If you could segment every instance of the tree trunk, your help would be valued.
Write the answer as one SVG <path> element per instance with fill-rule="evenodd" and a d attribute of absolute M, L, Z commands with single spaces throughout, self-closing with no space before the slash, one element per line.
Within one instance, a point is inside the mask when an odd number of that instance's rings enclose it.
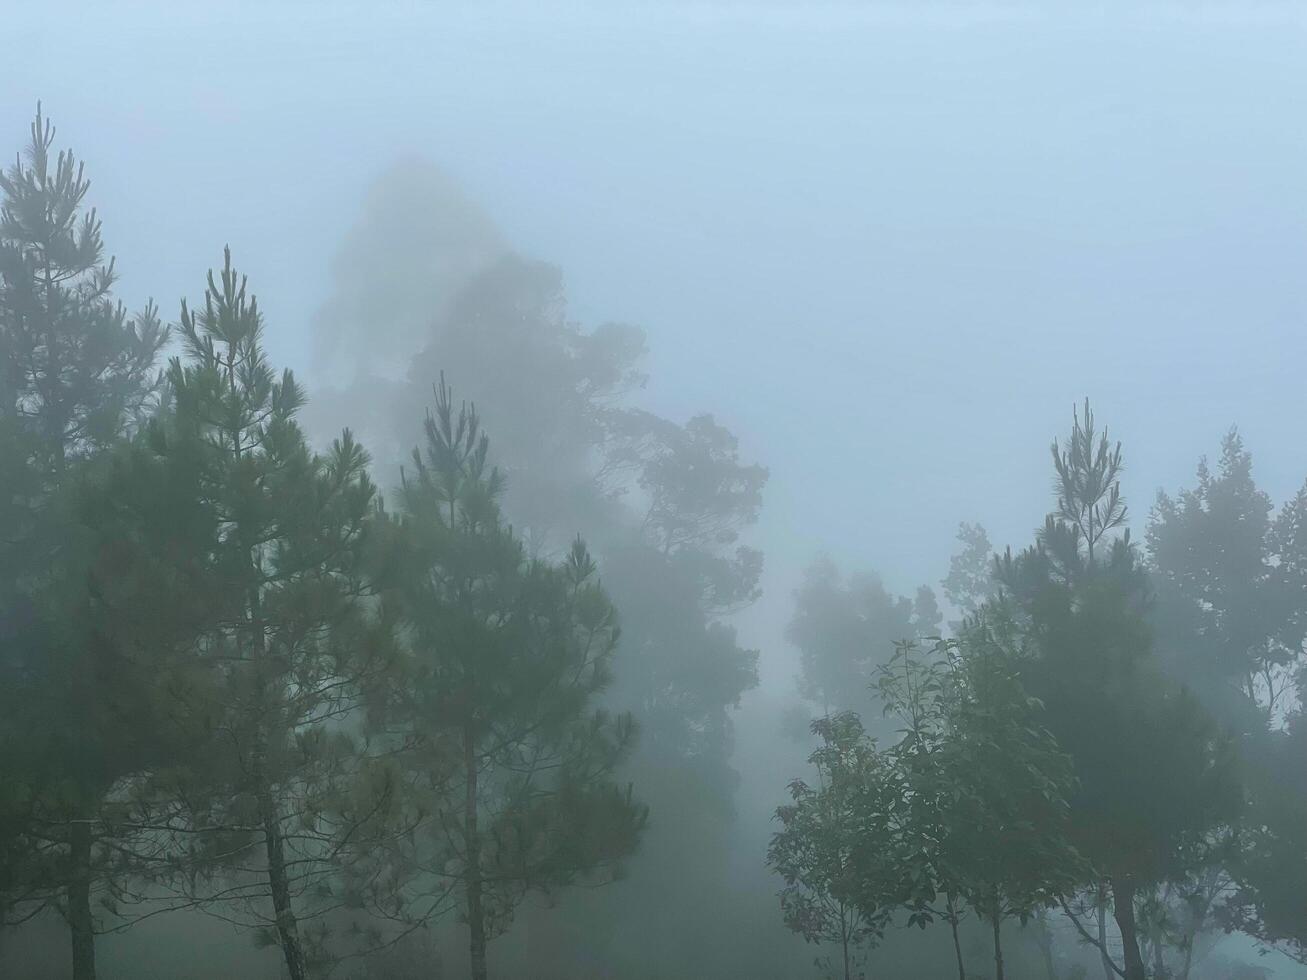
<path fill-rule="evenodd" d="M 1111 881 L 1114 916 L 1122 937 L 1124 969 L 1124 980 L 1147 980 L 1146 971 L 1139 947 L 1134 905 L 1135 883 L 1126 877 L 1114 877 Z"/>
<path fill-rule="evenodd" d="M 963 957 L 959 939 L 958 924 L 959 919 L 954 897 L 952 894 L 946 896 L 948 918 L 952 935 L 952 939 L 957 963 L 959 980 L 966 980 L 966 975 Z"/>
<path fill-rule="evenodd" d="M 256 777 L 259 781 L 257 802 L 264 833 L 270 887 L 279 942 L 283 952 L 290 980 L 308 980 L 307 964 L 298 931 L 298 924 L 292 906 L 284 850 L 284 843 L 279 820 L 270 792 L 261 772 Z"/>
<path fill-rule="evenodd" d="M 73 980 L 96 980 L 93 919 L 90 905 L 92 838 L 90 823 L 79 819 L 71 825 L 70 846 L 71 877 L 66 888 L 71 943 Z"/>
<path fill-rule="evenodd" d="M 1053 939 L 1045 913 L 1041 911 L 1036 920 L 1038 932 L 1038 937 L 1037 941 L 1040 948 L 1048 980 L 1059 980 L 1053 947 Z"/>
<path fill-rule="evenodd" d="M 1051 944 L 1044 943 L 1042 947 L 1042 954 L 1047 976 L 1047 980 L 1059 980 L 1059 976 Z"/>
<path fill-rule="evenodd" d="M 464 820 L 466 865 L 465 872 L 466 909 L 470 935 L 470 960 L 472 980 L 487 980 L 486 936 L 482 898 L 481 855 L 478 824 L 477 801 L 478 775 L 473 732 L 470 724 L 464 730 L 464 760 L 466 779 L 466 791 Z"/>
<path fill-rule="evenodd" d="M 1153 941 L 1152 945 L 1153 963 L 1153 972 L 1154 980 L 1162 980 L 1167 976 L 1164 959 L 1164 946 L 1160 936 L 1156 936 Z"/>
<path fill-rule="evenodd" d="M 844 976 L 845 980 L 851 980 L 849 946 L 847 931 L 842 937 Z"/>
<path fill-rule="evenodd" d="M 993 891 L 993 899 L 992 918 L 995 962 L 995 980 L 1004 980 L 1005 976 L 1003 958 L 1001 948 L 1001 900 L 998 888 L 996 886 Z"/>
<path fill-rule="evenodd" d="M 1108 952 L 1106 920 L 1107 894 L 1105 886 L 1100 883 L 1097 892 L 1096 914 L 1097 922 L 1098 941 L 1101 963 L 1106 980 L 1115 980 L 1116 974 L 1113 963 Z"/>

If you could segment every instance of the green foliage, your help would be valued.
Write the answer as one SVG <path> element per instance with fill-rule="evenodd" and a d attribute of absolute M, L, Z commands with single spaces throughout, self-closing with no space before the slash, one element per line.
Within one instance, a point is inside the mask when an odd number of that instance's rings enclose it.
<path fill-rule="evenodd" d="M 175 733 L 154 697 L 168 685 L 172 632 L 188 600 L 146 619 L 159 597 L 176 597 L 166 555 L 150 552 L 169 537 L 141 505 L 160 502 L 140 456 L 119 445 L 154 392 L 154 360 L 167 335 L 151 306 L 131 321 L 112 297 L 113 262 L 104 263 L 99 220 L 82 206 L 90 183 L 70 150 L 51 155 L 55 133 L 38 108 L 26 154 L 0 177 L 0 394 L 0 519 L 6 529 L 0 544 L 0 595 L 6 652 L 0 667 L 0 750 L 9 778 L 0 800 L 4 865 L 0 901 L 7 915 L 30 916 L 53 902 L 69 921 L 73 942 L 73 973 L 80 979 L 94 974 L 92 892 L 110 901 L 123 880 L 108 859 L 131 833 L 106 821 L 104 811 L 124 780 L 168 754 L 159 739 Z"/>
<path fill-rule="evenodd" d="M 940 913 L 956 928 L 956 903 L 960 898 L 995 926 L 1009 916 L 1025 921 L 1072 890 L 1084 871 L 1083 862 L 1068 838 L 1069 797 L 1076 788 L 1070 762 L 1044 724 L 1042 703 L 1027 694 L 1022 679 L 1030 657 L 1012 620 L 997 607 L 968 622 L 958 640 L 940 641 L 927 659 L 919 657 L 913 644 L 903 643 L 879 678 L 878 687 L 887 708 L 904 723 L 901 740 L 888 751 L 903 774 L 908 794 L 907 852 L 929 884 L 909 896 L 914 919 L 923 923 Z M 942 914 L 934 905 L 937 893 L 947 899 Z"/>
<path fill-rule="evenodd" d="M 885 756 L 877 751 L 874 741 L 867 737 L 856 714 L 844 712 L 812 722 L 812 731 L 821 743 L 808 759 L 817 772 L 817 786 L 795 779 L 789 786 L 792 802 L 775 811 L 782 828 L 773 836 L 768 852 L 768 864 L 786 883 L 780 894 L 784 923 L 808 942 L 840 945 L 846 979 L 850 976 L 851 957 L 861 948 L 876 945 L 900 900 L 896 890 L 903 874 L 902 853 L 896 822 L 903 795 Z"/>
<path fill-rule="evenodd" d="M 1162 674 L 1153 657 L 1153 637 L 1148 618 L 1153 598 L 1147 575 L 1127 532 L 1108 540 L 1105 535 L 1124 520 L 1125 506 L 1117 481 L 1123 465 L 1119 447 L 1110 450 L 1105 432 L 1094 447 L 1093 422 L 1087 404 L 1083 421 L 1077 413 L 1067 453 L 1054 452 L 1058 477 L 1058 516 L 1049 516 L 1034 545 L 1016 557 L 1006 554 L 997 569 L 1017 621 L 1031 644 L 1032 662 L 1026 674 L 1031 692 L 1045 702 L 1050 730 L 1073 761 L 1078 788 L 1071 798 L 1072 840 L 1100 875 L 1112 881 L 1116 917 L 1124 936 L 1127 978 L 1142 978 L 1143 967 L 1135 934 L 1133 898 L 1138 888 L 1186 874 L 1186 857 L 1212 834 L 1238 818 L 1240 793 L 1228 742 L 1194 698 Z"/>
<path fill-rule="evenodd" d="M 1299 710 L 1284 731 L 1272 733 L 1261 746 L 1262 753 L 1250 784 L 1251 807 L 1230 872 L 1235 888 L 1221 911 L 1225 923 L 1277 948 L 1301 963 L 1307 963 L 1307 810 L 1307 797 L 1301 775 L 1307 768 L 1307 716 Z"/>
<path fill-rule="evenodd" d="M 214 531 L 202 552 L 208 560 L 206 589 L 216 608 L 194 641 L 213 678 L 207 708 L 214 720 L 213 735 L 189 766 L 172 770 L 162 784 L 180 803 L 172 829 L 187 841 L 185 869 L 208 868 L 210 880 L 230 864 L 244 869 L 240 882 L 216 888 L 223 901 L 244 904 L 249 926 L 274 929 L 293 979 L 303 977 L 313 956 L 324 955 L 325 913 L 337 906 L 339 871 L 353 850 L 366 849 L 370 827 L 394 790 L 386 779 L 375 779 L 347 720 L 391 662 L 393 651 L 387 612 L 372 599 L 370 548 L 378 513 L 365 453 L 347 430 L 324 456 L 310 451 L 294 418 L 305 397 L 289 370 L 277 376 L 261 347 L 262 316 L 227 253 L 220 276 L 210 274 L 203 307 L 195 312 L 183 303 L 180 328 L 188 359 L 174 358 L 167 372 L 169 405 L 151 432 L 155 451 L 167 459 L 188 461 L 199 470 L 195 491 Z M 191 875 L 180 875 L 171 883 L 191 900 L 213 898 Z"/>
<path fill-rule="evenodd" d="M 811 941 L 853 945 L 878 939 L 896 910 L 907 911 L 907 923 L 924 927 L 939 915 L 949 920 L 955 935 L 961 900 L 995 923 L 1010 916 L 1023 921 L 1072 890 L 1084 874 L 1083 862 L 1068 840 L 1068 797 L 1075 787 L 1070 762 L 1042 723 L 1042 705 L 1026 693 L 1020 680 L 1027 658 L 1013 622 L 993 611 L 969 623 L 960 640 L 941 641 L 923 658 L 914 642 L 902 641 L 878 674 L 877 689 L 887 711 L 902 723 L 897 742 L 881 750 L 866 736 L 857 715 L 847 711 L 812 723 L 823 743 L 810 759 L 819 774 L 816 789 L 800 779 L 791 784 L 793 803 L 776 811 L 783 829 L 774 836 L 768 862 L 787 882 L 781 901 L 787 924 Z"/>
<path fill-rule="evenodd" d="M 403 481 L 392 584 L 402 608 L 408 651 L 405 671 L 396 677 L 381 718 L 403 747 L 395 755 L 414 794 L 411 806 L 428 815 L 424 828 L 395 857 L 396 865 L 409 868 L 399 915 L 422 919 L 443 909 L 454 885 L 462 915 L 471 928 L 474 974 L 485 969 L 485 942 L 510 926 L 515 909 L 528 893 L 611 877 L 641 837 L 647 811 L 611 775 L 630 751 L 636 730 L 629 715 L 613 716 L 593 705 L 609 683 L 619 636 L 615 610 L 597 580 L 595 563 L 578 537 L 561 563 L 528 558 L 520 539 L 499 517 L 498 499 L 505 483 L 488 461 L 489 444 L 474 409 L 465 404 L 457 412 L 443 378 L 426 421 L 427 443 Z"/>
<path fill-rule="evenodd" d="M 799 691 L 804 698 L 827 708 L 867 711 L 873 706 L 866 695 L 880 667 L 889 661 L 897 642 L 905 638 L 923 638 L 937 633 L 941 616 L 933 592 L 925 586 L 918 589 L 915 600 L 890 594 L 875 574 L 855 575 L 844 581 L 834 563 L 824 557 L 810 565 L 795 596 L 795 611 L 786 630 L 786 638 L 800 649 Z"/>
<path fill-rule="evenodd" d="M 983 525 L 960 523 L 957 538 L 962 548 L 951 557 L 948 576 L 941 584 L 945 595 L 949 602 L 963 617 L 974 616 L 984 604 L 995 596 L 996 591 L 994 553 L 987 533 Z M 955 628 L 961 625 L 960 621 L 952 624 Z"/>
<path fill-rule="evenodd" d="M 1206 870 L 1180 883 L 1182 920 L 1192 925 L 1175 942 L 1187 961 L 1196 931 L 1214 927 L 1212 917 L 1301 956 L 1303 932 L 1292 923 L 1302 921 L 1303 871 L 1307 845 L 1300 830 L 1307 810 L 1307 789 L 1301 779 L 1286 775 L 1303 771 L 1294 673 L 1301 670 L 1304 637 L 1303 518 L 1307 496 L 1301 491 L 1277 512 L 1252 477 L 1252 458 L 1235 429 L 1225 435 L 1216 472 L 1200 460 L 1197 486 L 1174 497 L 1160 494 L 1148 527 L 1149 554 L 1158 590 L 1157 625 L 1160 655 L 1167 671 L 1188 683 L 1226 730 L 1235 734 L 1245 804 L 1238 829 L 1210 843 Z"/>
<path fill-rule="evenodd" d="M 1128 516 L 1125 503 L 1120 493 L 1119 476 L 1123 468 L 1121 445 L 1111 446 L 1105 430 L 1095 442 L 1096 430 L 1088 399 L 1085 400 L 1083 419 L 1076 413 L 1072 432 L 1064 448 L 1055 440 L 1051 448 L 1056 476 L 1055 483 L 1059 518 L 1084 543 L 1089 559 L 1093 560 L 1097 544 L 1109 532 L 1124 525 Z"/>
<path fill-rule="evenodd" d="M 1303 609 L 1307 539 L 1303 532 L 1307 495 L 1301 492 L 1272 519 L 1273 504 L 1252 478 L 1252 459 L 1235 429 L 1224 437 L 1218 472 L 1212 473 L 1204 460 L 1199 463 L 1197 486 L 1174 497 L 1160 493 L 1148 526 L 1149 555 L 1159 591 L 1159 638 L 1164 658 L 1235 731 L 1261 727 L 1281 713 L 1287 696 L 1291 697 L 1293 667 L 1300 659 L 1307 630 Z M 1232 701 L 1227 693 L 1232 685 L 1244 695 L 1241 702 Z"/>
<path fill-rule="evenodd" d="M 51 159 L 55 130 L 38 109 L 26 155 L 0 177 L 0 352 L 0 422 L 17 430 L 37 471 L 57 478 L 65 459 L 84 455 L 112 443 L 149 398 L 155 359 L 167 337 L 152 306 L 131 320 L 111 295 L 116 277 L 112 260 L 104 262 L 100 220 L 82 205 L 91 184 L 72 152 L 64 149 Z"/>

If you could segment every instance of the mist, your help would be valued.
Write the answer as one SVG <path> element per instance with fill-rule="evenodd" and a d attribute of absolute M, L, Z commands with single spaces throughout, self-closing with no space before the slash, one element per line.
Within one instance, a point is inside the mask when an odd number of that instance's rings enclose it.
<path fill-rule="evenodd" d="M 84 167 L 104 249 L 80 273 L 114 258 L 111 290 L 50 301 L 49 246 L 6 186 L 0 328 L 4 359 L 6 712 L 0 785 L 0 974 L 28 977 L 969 977 L 1306 978 L 1307 794 L 1302 693 L 1307 610 L 1303 359 L 1307 23 L 1294 4 L 378 4 L 236 4 L 210 8 L 133 4 L 6 11 L 0 132 L 21 177 L 36 106 Z M 278 698 L 321 682 L 318 707 L 269 710 L 213 651 L 257 635 L 275 574 L 243 587 L 220 555 L 254 509 L 279 556 L 338 550 L 325 599 L 319 571 L 286 578 L 288 636 L 338 637 L 288 645 Z M 212 488 L 240 484 L 241 448 L 221 480 L 198 447 L 245 445 L 205 413 L 226 351 L 269 370 L 241 396 L 258 447 L 274 417 L 321 458 L 321 473 L 276 442 L 252 511 Z M 466 574 L 536 625 L 500 663 L 449 625 L 483 592 L 437 586 Z M 315 814 L 293 940 L 250 814 L 268 828 Z M 122 352 L 38 333 L 36 309 L 71 332 L 112 328 Z M 454 759 L 483 723 L 519 755 Z M 548 806 L 515 797 L 523 758 L 539 765 Z M 220 730 L 302 752 L 221 749 Z M 287 769 L 258 792 L 239 781 L 270 758 Z M 451 695 L 457 680 L 494 698 L 472 710 Z M 497 871 L 467 871 L 478 832 Z M 342 496 L 291 486 L 310 469 Z M 56 372 L 56 351 L 105 363 Z M 99 827 L 81 865 L 73 829 Z M 71 890 L 86 886 L 90 911 L 79 927 Z"/>

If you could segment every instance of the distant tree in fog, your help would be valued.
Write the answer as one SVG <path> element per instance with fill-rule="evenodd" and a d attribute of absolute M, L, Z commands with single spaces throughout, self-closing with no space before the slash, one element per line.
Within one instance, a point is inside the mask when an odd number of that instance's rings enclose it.
<path fill-rule="evenodd" d="M 937 634 L 941 617 L 933 592 L 925 586 L 918 589 L 915 600 L 890 594 L 875 574 L 854 575 L 845 580 L 833 562 L 823 557 L 809 566 L 802 584 L 795 594 L 795 610 L 786 631 L 786 638 L 800 650 L 800 695 L 827 711 L 845 709 L 865 710 L 873 706 L 872 689 L 879 667 L 889 661 L 898 642 Z"/>
<path fill-rule="evenodd" d="M 423 345 L 433 323 L 446 309 L 463 284 L 496 262 L 508 249 L 490 217 L 469 199 L 453 179 L 434 164 L 420 158 L 407 158 L 394 164 L 371 184 L 362 211 L 331 260 L 332 291 L 312 320 L 315 366 L 346 385 L 375 378 L 401 379 L 413 352 Z"/>
<path fill-rule="evenodd" d="M 983 604 L 995 596 L 997 585 L 994 576 L 994 552 L 986 531 L 982 525 L 963 522 L 959 526 L 957 540 L 962 547 L 950 557 L 949 574 L 941 584 L 947 600 L 964 618 L 976 614 Z M 954 623 L 955 628 L 961 623 Z"/>
<path fill-rule="evenodd" d="M 431 326 L 408 368 L 408 384 L 391 397 L 375 426 L 381 439 L 413 431 L 437 378 L 444 372 L 476 403 L 495 438 L 490 453 L 507 480 L 501 507 L 533 556 L 563 555 L 577 531 L 589 542 L 607 589 L 622 612 L 623 641 L 615 656 L 615 682 L 603 696 L 607 706 L 633 711 L 643 733 L 626 767 L 655 812 L 678 812 L 679 824 L 653 822 L 637 864 L 641 872 L 623 884 L 628 903 L 575 898 L 572 931 L 550 926 L 559 946 L 574 943 L 615 967 L 655 958 L 670 970 L 704 967 L 702 944 L 725 956 L 706 928 L 728 898 L 727 872 L 736 776 L 730 766 L 733 706 L 757 681 L 756 652 L 743 647 L 727 617 L 756 597 L 763 557 L 744 541 L 744 532 L 756 519 L 767 472 L 742 455 L 730 430 L 709 415 L 679 423 L 635 408 L 646 342 L 642 330 L 617 322 L 586 328 L 569 319 L 561 272 L 546 264 L 508 253 L 470 277 L 446 303 L 420 312 Z M 602 947 L 618 927 L 640 925 L 636 938 L 619 949 Z M 653 922 L 638 908 L 662 909 Z M 702 929 L 703 940 L 674 941 Z"/>
<path fill-rule="evenodd" d="M 1204 460 L 1199 463 L 1197 486 L 1174 497 L 1160 492 L 1148 526 L 1147 543 L 1162 606 L 1164 652 L 1192 685 L 1210 698 L 1220 697 L 1214 686 L 1239 689 L 1245 705 L 1273 717 L 1292 687 L 1292 668 L 1300 662 L 1307 633 L 1307 529 L 1307 492 L 1293 499 L 1273 519 L 1271 499 L 1253 482 L 1251 457 L 1235 429 L 1224 436 L 1218 470 L 1213 474 Z M 1232 720 L 1236 705 L 1214 705 Z"/>
<path fill-rule="evenodd" d="M 1157 623 L 1160 653 L 1169 671 L 1192 688 L 1237 741 L 1246 805 L 1241 827 L 1212 858 L 1212 868 L 1177 887 L 1184 926 L 1175 940 L 1187 968 L 1199 932 L 1231 924 L 1302 959 L 1306 937 L 1301 926 L 1307 901 L 1307 787 L 1301 705 L 1307 611 L 1307 491 L 1300 491 L 1275 513 L 1271 500 L 1253 481 L 1251 456 L 1233 428 L 1224 438 L 1216 472 L 1200 461 L 1197 486 L 1174 497 L 1160 493 L 1148 527 L 1149 554 L 1158 590 Z"/>

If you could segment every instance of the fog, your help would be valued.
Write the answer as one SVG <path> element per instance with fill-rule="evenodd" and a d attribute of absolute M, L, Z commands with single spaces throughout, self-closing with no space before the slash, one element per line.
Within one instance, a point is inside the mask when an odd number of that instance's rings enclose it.
<path fill-rule="evenodd" d="M 809 567 L 824 555 L 845 582 L 874 574 L 893 597 L 930 586 L 943 609 L 932 635 L 961 616 L 943 590 L 961 521 L 983 524 L 994 552 L 1028 548 L 1057 502 L 1048 444 L 1066 440 L 1083 399 L 1125 454 L 1119 480 L 1134 541 L 1143 550 L 1155 496 L 1196 488 L 1201 457 L 1216 470 L 1226 432 L 1237 425 L 1257 485 L 1280 512 L 1304 484 L 1307 216 L 1307 16 L 1296 4 L 700 3 L 67 5 L 14 7 L 1 15 L 0 136 L 11 155 L 23 148 L 37 101 L 85 166 L 122 301 L 134 312 L 152 298 L 173 323 L 182 297 L 202 308 L 205 270 L 221 267 L 224 244 L 257 295 L 269 362 L 293 368 L 309 394 L 300 420 L 318 449 L 349 425 L 368 449 L 388 507 L 442 370 L 458 401 L 474 398 L 507 481 L 504 508 L 535 554 L 558 561 L 575 531 L 587 537 L 622 624 L 608 699 L 644 726 L 627 771 L 650 823 L 617 883 L 535 899 L 490 949 L 490 977 L 825 976 L 811 961 L 832 951 L 787 930 L 767 852 L 791 779 L 811 777 L 809 720 L 852 707 L 885 747 L 898 729 L 868 692 L 835 704 L 801 696 L 802 646 L 791 626 Z M 623 565 L 634 519 L 654 490 L 632 478 L 616 497 L 583 498 L 570 480 L 592 450 L 536 446 L 532 356 L 459 334 L 460 296 L 511 255 L 557 267 L 568 321 L 587 337 L 608 323 L 640 328 L 645 352 L 602 399 L 678 428 L 705 412 L 738 439 L 738 463 L 768 470 L 755 517 L 743 503 L 725 531 L 764 556 L 756 600 L 704 605 L 705 622 L 737 630 L 732 649 L 757 652 L 757 679 L 694 725 L 716 748 L 685 748 L 726 788 L 707 832 L 659 780 L 676 767 L 635 707 L 646 697 L 622 653 L 663 607 L 640 610 L 644 566 Z M 281 976 L 280 957 L 190 910 L 100 940 L 101 976 Z M 1304 934 L 1270 936 L 1222 922 L 1192 977 L 1237 977 L 1236 959 L 1282 979 L 1307 976 L 1276 944 L 1302 956 Z M 955 975 L 947 924 L 925 929 L 893 925 L 865 960 L 867 978 Z M 53 910 L 0 941 L 13 976 L 68 976 L 66 928 Z M 1053 900 L 1042 901 L 1056 937 L 1062 978 L 1103 971 Z M 466 929 L 452 912 L 424 932 L 450 977 L 467 975 Z M 1008 976 L 1051 976 L 1014 917 Z M 967 976 L 995 976 L 984 925 L 968 918 Z M 1194 665 L 1174 667 L 1162 623 L 1159 669 L 1201 692 Z M 1269 726 L 1288 732 L 1302 707 L 1291 695 Z M 735 538 L 720 538 L 703 552 L 733 562 Z M 1301 642 L 1283 671 L 1302 670 Z M 889 662 L 893 635 L 870 660 Z M 929 619 L 904 607 L 909 630 Z"/>

